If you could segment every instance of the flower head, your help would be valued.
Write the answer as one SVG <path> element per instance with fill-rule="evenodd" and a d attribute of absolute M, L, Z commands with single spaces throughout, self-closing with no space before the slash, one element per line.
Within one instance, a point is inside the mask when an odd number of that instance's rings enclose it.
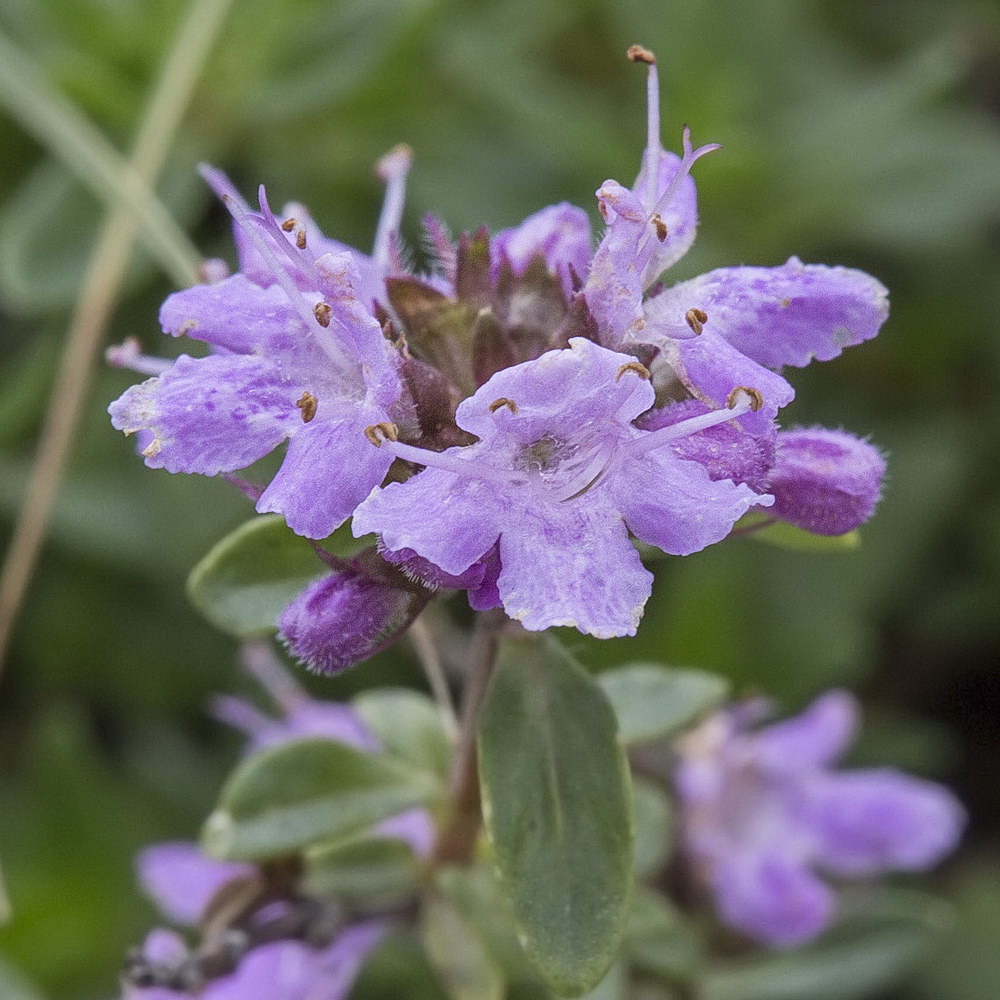
<path fill-rule="evenodd" d="M 679 742 L 680 758 L 676 779 L 683 812 L 684 844 L 695 868 L 712 890 L 722 921 L 748 936 L 773 946 L 793 946 L 814 937 L 835 917 L 836 895 L 824 878 L 866 878 L 892 871 L 922 870 L 936 863 L 954 848 L 964 825 L 964 809 L 944 787 L 888 768 L 836 771 L 832 767 L 853 737 L 858 711 L 855 700 L 843 690 L 824 694 L 796 718 L 755 728 L 764 708 L 761 704 L 737 706 L 714 716 Z"/>

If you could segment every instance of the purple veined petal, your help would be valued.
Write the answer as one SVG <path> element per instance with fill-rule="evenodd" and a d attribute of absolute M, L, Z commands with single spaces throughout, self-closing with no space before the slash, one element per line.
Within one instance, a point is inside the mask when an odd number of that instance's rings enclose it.
<path fill-rule="evenodd" d="M 818 842 L 817 861 L 828 873 L 851 877 L 867 877 L 892 870 L 915 871 L 933 866 L 956 847 L 966 822 L 965 811 L 950 791 L 940 785 L 886 768 L 861 770 L 823 775 L 812 786 L 812 823 Z"/>
<path fill-rule="evenodd" d="M 498 547 L 485 555 L 481 563 L 484 571 L 482 579 L 476 586 L 468 588 L 468 602 L 473 611 L 482 611 L 502 607 L 502 600 L 499 593 L 497 582 L 501 568 Z"/>
<path fill-rule="evenodd" d="M 854 696 L 845 690 L 832 690 L 818 697 L 802 712 L 785 720 L 765 726 L 746 738 L 753 741 L 754 756 L 758 766 L 771 772 L 799 771 L 826 767 L 835 763 L 855 738 L 859 720 L 859 707 Z"/>
<path fill-rule="evenodd" d="M 660 448 L 624 465 L 613 479 L 612 487 L 615 505 L 636 537 L 673 555 L 689 555 L 725 538 L 737 520 L 752 507 L 770 505 L 771 497 L 756 493 L 746 485 L 726 480 L 714 481 L 700 463 L 680 459 L 668 448 Z"/>
<path fill-rule="evenodd" d="M 623 367 L 635 363 L 635 358 L 606 349 L 581 338 L 572 338 L 568 349 L 548 351 L 538 358 L 496 373 L 457 408 L 456 419 L 459 426 L 480 438 L 484 445 L 497 437 L 509 437 L 522 444 L 530 444 L 544 437 L 555 426 L 577 428 L 607 420 L 623 427 L 653 404 L 655 393 L 649 381 L 628 373 L 619 377 Z M 516 413 L 505 407 L 492 412 L 490 408 L 497 399 L 508 399 L 516 405 Z"/>
<path fill-rule="evenodd" d="M 163 331 L 173 337 L 187 336 L 239 354 L 275 354 L 281 352 L 298 353 L 308 349 L 310 335 L 284 291 L 275 284 L 263 289 L 240 273 L 213 284 L 196 285 L 168 296 L 160 309 L 160 321 Z"/>
<path fill-rule="evenodd" d="M 410 549 L 452 575 L 461 574 L 493 547 L 498 537 L 501 506 L 492 483 L 480 479 L 466 478 L 440 469 L 428 468 L 403 483 L 391 483 L 382 489 L 374 491 L 355 511 L 351 527 L 356 538 L 372 532 L 380 534 L 385 548 L 392 550 Z M 449 449 L 445 455 L 464 449 Z"/>
<path fill-rule="evenodd" d="M 422 808 L 413 808 L 381 822 L 376 828 L 377 833 L 381 836 L 402 841 L 409 845 L 415 854 L 422 857 L 428 856 L 433 845 L 435 829 L 429 813 Z"/>
<path fill-rule="evenodd" d="M 531 632 L 555 626 L 571 626 L 602 639 L 635 634 L 652 587 L 652 574 L 645 569 L 618 514 L 607 504 L 593 499 L 599 488 L 577 502 L 561 503 L 547 502 L 544 509 L 513 509 L 507 512 L 509 528 L 500 534 L 501 570 L 497 584 L 506 614 Z"/>
<path fill-rule="evenodd" d="M 871 516 L 880 497 L 886 463 L 881 453 L 874 446 L 846 432 L 821 428 L 810 428 L 778 433 L 776 463 L 771 475 L 772 488 L 775 498 L 774 515 L 813 533 L 823 535 L 840 535 L 857 528 Z"/>
<path fill-rule="evenodd" d="M 303 425 L 301 415 L 281 467 L 257 503 L 257 511 L 281 513 L 294 532 L 312 538 L 324 538 L 350 517 L 357 506 L 384 478 L 393 459 L 387 450 L 374 447 L 364 435 L 365 427 L 387 420 L 385 413 L 378 408 L 356 404 L 334 402 L 309 423 Z"/>
<path fill-rule="evenodd" d="M 372 656 L 397 640 L 425 606 L 429 593 L 421 594 L 351 570 L 332 573 L 312 583 L 283 610 L 278 623 L 278 636 L 296 658 L 320 673 L 334 673 Z"/>
<path fill-rule="evenodd" d="M 880 282 L 861 270 L 821 265 L 806 265 L 794 257 L 780 267 L 735 267 L 718 269 L 669 289 L 654 299 L 651 308 L 663 319 L 683 325 L 685 312 L 695 307 L 707 313 L 706 328 L 723 337 L 738 350 L 764 367 L 778 368 L 784 365 L 803 367 L 814 359 L 824 361 L 837 357 L 843 349 L 874 337 L 888 316 L 888 292 Z"/>
<path fill-rule="evenodd" d="M 765 434 L 750 434 L 734 420 L 677 439 L 671 446 L 678 458 L 697 462 L 705 468 L 712 480 L 731 480 L 737 483 L 745 483 L 758 493 L 769 492 L 771 471 L 775 462 L 775 427 Z M 673 403 L 650 411 L 637 422 L 642 429 L 652 431 L 709 412 L 709 408 L 702 402 L 692 399 Z"/>
<path fill-rule="evenodd" d="M 253 866 L 241 863 L 217 861 L 205 855 L 196 844 L 185 842 L 166 842 L 148 846 L 138 854 L 136 861 L 139 882 L 144 892 L 152 899 L 167 919 L 192 926 L 198 923 L 208 903 L 223 885 L 235 879 L 253 874 Z"/>
<path fill-rule="evenodd" d="M 497 278 L 501 257 L 506 254 L 515 274 L 522 275 L 537 254 L 542 254 L 550 271 L 559 276 L 567 299 L 573 294 L 571 270 L 581 279 L 586 279 L 592 255 L 589 217 L 581 208 L 564 202 L 544 208 L 528 217 L 518 226 L 495 233 L 490 241 L 493 254 L 493 281 Z"/>
<path fill-rule="evenodd" d="M 263 358 L 223 355 L 195 359 L 182 354 L 166 374 L 132 387 L 108 407 L 113 426 L 127 434 L 146 431 L 153 435 L 143 452 L 146 466 L 176 472 L 212 475 L 244 468 L 271 451 L 301 423 L 301 412 L 295 407 L 296 391 L 281 382 L 278 372 Z"/>
<path fill-rule="evenodd" d="M 740 420 L 743 427 L 754 434 L 768 434 L 778 409 L 790 403 L 794 396 L 794 390 L 784 378 L 748 358 L 706 327 L 701 335 L 682 340 L 666 341 L 664 350 L 678 377 L 696 398 L 710 403 L 716 408 L 726 405 L 728 397 L 737 386 L 755 388 L 763 396 L 763 405 L 758 411 L 745 414 Z"/>
<path fill-rule="evenodd" d="M 729 926 L 756 940 L 778 948 L 791 947 L 804 943 L 819 934 L 832 920 L 836 906 L 834 892 L 802 862 L 779 851 L 752 851 L 732 851 L 717 859 L 712 878 L 721 918 Z"/>

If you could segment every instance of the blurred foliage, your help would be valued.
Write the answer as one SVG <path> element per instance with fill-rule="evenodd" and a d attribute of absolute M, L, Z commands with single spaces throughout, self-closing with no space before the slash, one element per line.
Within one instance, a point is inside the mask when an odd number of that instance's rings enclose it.
<path fill-rule="evenodd" d="M 304 200 L 329 233 L 364 248 L 371 242 L 380 194 L 370 164 L 396 141 L 411 142 L 417 156 L 403 232 L 415 242 L 421 214 L 437 210 L 456 231 L 484 222 L 496 229 L 563 198 L 594 210 L 593 190 L 607 177 L 632 179 L 644 138 L 643 79 L 622 55 L 637 40 L 660 54 L 668 141 L 689 121 L 697 139 L 722 141 L 727 149 L 697 165 L 703 233 L 676 277 L 739 262 L 777 265 L 788 256 L 865 267 L 891 287 L 894 313 L 881 337 L 833 362 L 791 374 L 799 394 L 785 422 L 825 423 L 868 435 L 889 454 L 891 477 L 879 512 L 854 552 L 801 553 L 742 539 L 685 560 L 663 560 L 639 639 L 601 643 L 565 636 L 582 661 L 595 668 L 646 658 L 717 669 L 742 690 L 764 689 L 790 708 L 829 684 L 856 686 L 872 721 L 858 760 L 896 763 L 953 782 L 972 813 L 966 851 L 939 878 L 957 910 L 955 931 L 897 998 L 975 1000 L 995 995 L 1000 896 L 994 855 L 1000 838 L 1000 765 L 996 720 L 1000 554 L 1000 400 L 994 381 L 1000 356 L 1000 69 L 1000 5 L 972 0 L 751 0 L 738 6 L 702 0 L 242 0 L 211 60 L 159 190 L 206 254 L 231 255 L 223 214 L 195 179 L 193 165 L 204 158 L 226 168 L 246 193 L 265 180 L 274 202 Z M 210 693 L 241 687 L 232 642 L 210 628 L 187 603 L 183 584 L 189 568 L 250 513 L 246 501 L 224 483 L 149 472 L 108 424 L 103 408 L 134 378 L 104 371 L 92 392 L 43 560 L 17 633 L 0 700 L 0 850 L 15 917 L 0 933 L 0 993 L 28 997 L 73 1000 L 111 996 L 120 956 L 153 917 L 132 886 L 131 855 L 143 842 L 196 831 L 235 755 L 235 741 L 205 715 Z M 9 533 L 49 396 L 53 366 L 102 207 L 37 141 L 0 113 L 0 535 Z M 0 28 L 122 150 L 134 132 L 184 0 L 4 0 Z M 124 299 L 110 324 L 109 342 L 136 334 L 153 351 L 178 352 L 157 337 L 156 309 L 170 286 L 138 253 Z M 416 675 L 406 647 L 313 690 L 338 698 L 377 682 L 411 683 Z M 403 940 L 362 981 L 374 994 L 414 949 Z M 414 995 L 437 996 L 434 986 L 415 981 Z"/>

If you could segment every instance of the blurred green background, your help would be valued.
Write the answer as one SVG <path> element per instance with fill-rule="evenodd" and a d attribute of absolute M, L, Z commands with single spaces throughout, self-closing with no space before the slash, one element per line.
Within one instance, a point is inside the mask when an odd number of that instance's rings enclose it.
<path fill-rule="evenodd" d="M 953 784 L 971 811 L 971 826 L 961 853 L 932 879 L 957 910 L 954 928 L 894 997 L 909 1000 L 994 1000 L 1000 976 L 1000 740 L 1000 280 L 1000 4 L 935 0 L 577 0 L 240 0 L 232 6 L 158 188 L 203 252 L 232 258 L 226 221 L 193 172 L 199 159 L 225 167 L 247 195 L 266 180 L 273 204 L 302 199 L 331 236 L 368 248 L 381 196 L 371 163 L 397 141 L 416 151 L 403 233 L 417 243 L 419 217 L 434 209 L 457 231 L 484 223 L 496 230 L 563 198 L 596 213 L 593 192 L 607 176 L 629 182 L 637 169 L 645 130 L 643 72 L 623 59 L 627 44 L 639 41 L 659 54 L 666 144 L 677 146 L 682 122 L 726 149 L 697 164 L 702 221 L 697 246 L 671 273 L 681 279 L 729 263 L 777 265 L 790 256 L 869 269 L 892 290 L 892 316 L 880 337 L 833 362 L 790 373 L 799 394 L 784 423 L 823 423 L 871 436 L 891 460 L 885 499 L 854 554 L 792 553 L 747 539 L 663 563 L 639 638 L 602 644 L 568 638 L 592 666 L 643 658 L 714 668 L 794 709 L 825 686 L 849 684 L 864 697 L 869 725 L 856 762 L 891 762 Z M 186 571 L 225 532 L 249 516 L 249 505 L 224 483 L 147 471 L 108 422 L 104 407 L 135 378 L 103 367 L 90 396 L 43 558 L 16 632 L 0 693 L 0 851 L 14 916 L 0 931 L 0 963 L 11 963 L 50 1000 L 111 997 L 121 956 L 155 916 L 132 885 L 131 856 L 144 842 L 194 833 L 237 751 L 237 740 L 205 714 L 211 693 L 249 687 L 236 668 L 235 646 L 201 620 L 183 596 Z M 50 396 L 53 371 L 99 220 L 106 208 L 0 106 L 0 538 L 8 538 Z M 0 31 L 124 151 L 186 3 L 181 0 L 1 0 Z M 139 336 L 149 351 L 170 353 L 155 318 L 170 282 L 138 253 L 106 339 Z M 381 681 L 418 678 L 404 647 L 342 677 L 309 685 L 333 698 Z M 0 996 L 16 996 L 13 974 L 0 964 Z"/>

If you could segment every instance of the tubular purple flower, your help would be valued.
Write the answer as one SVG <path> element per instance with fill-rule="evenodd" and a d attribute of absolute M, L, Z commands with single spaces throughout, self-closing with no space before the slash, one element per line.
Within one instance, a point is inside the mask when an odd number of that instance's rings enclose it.
<path fill-rule="evenodd" d="M 816 427 L 779 432 L 777 436 L 776 461 L 770 480 L 775 501 L 771 514 L 818 535 L 840 535 L 856 529 L 871 516 L 880 497 L 886 466 L 883 456 L 873 445 L 842 431 Z"/>
<path fill-rule="evenodd" d="M 599 637 L 634 634 L 652 583 L 629 539 L 627 532 L 676 555 L 691 553 L 726 537 L 736 519 L 753 505 L 768 505 L 771 498 L 729 481 L 713 481 L 701 465 L 681 459 L 667 445 L 690 434 L 734 420 L 761 402 L 753 389 L 734 394 L 729 406 L 651 431 L 637 429 L 631 422 L 654 403 L 648 372 L 636 360 L 575 337 L 567 350 L 556 350 L 496 374 L 458 407 L 456 424 L 479 439 L 477 444 L 434 452 L 405 444 L 388 435 L 374 434 L 380 449 L 425 468 L 410 480 L 376 489 L 354 514 L 354 534 L 378 533 L 386 550 L 411 550 L 450 574 L 462 574 L 498 543 L 501 567 L 496 586 L 506 612 L 531 631 L 566 624 Z"/>
<path fill-rule="evenodd" d="M 831 768 L 854 736 L 858 710 L 855 700 L 844 691 L 832 691 L 816 700 L 803 713 L 784 722 L 753 728 L 761 713 L 738 705 L 714 716 L 680 740 L 676 784 L 682 807 L 683 844 L 696 871 L 712 890 L 722 922 L 750 937 L 774 947 L 795 946 L 819 934 L 836 915 L 836 895 L 822 876 L 865 878 L 896 870 L 920 870 L 935 864 L 955 848 L 965 822 L 964 810 L 951 793 L 942 786 L 886 768 L 837 772 Z"/>

